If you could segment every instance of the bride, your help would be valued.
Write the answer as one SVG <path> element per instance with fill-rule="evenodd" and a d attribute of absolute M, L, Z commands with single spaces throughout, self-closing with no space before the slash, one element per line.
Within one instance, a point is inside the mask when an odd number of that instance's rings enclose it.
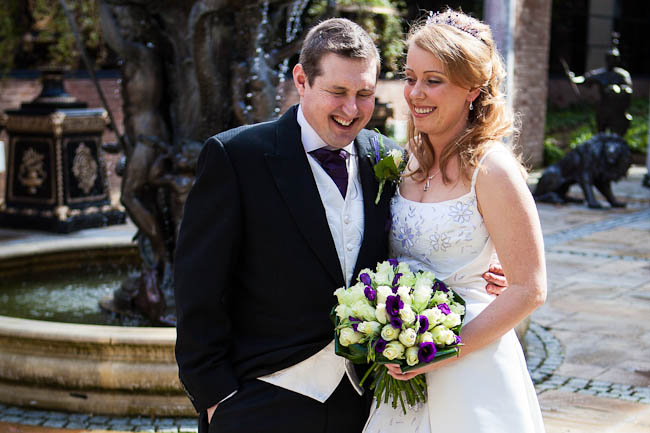
<path fill-rule="evenodd" d="M 461 337 L 464 345 L 459 356 L 405 373 L 396 365 L 389 365 L 389 372 L 395 379 L 406 380 L 425 373 L 429 397 L 423 407 L 410 409 L 406 415 L 386 403 L 372 410 L 364 431 L 369 433 L 388 432 L 524 433 L 545 431 L 533 384 L 528 374 L 522 350 L 513 328 L 544 302 L 546 295 L 546 276 L 542 235 L 535 205 L 526 184 L 524 170 L 502 140 L 513 132 L 513 121 L 500 89 L 504 68 L 488 26 L 464 14 L 449 10 L 433 15 L 410 32 L 407 41 L 404 94 L 410 110 L 408 151 L 411 157 L 398 190 L 392 201 L 391 255 L 417 269 L 432 271 L 466 300 L 466 315 Z M 486 293 L 481 275 L 496 252 L 509 282 L 509 289 L 497 297 Z"/>

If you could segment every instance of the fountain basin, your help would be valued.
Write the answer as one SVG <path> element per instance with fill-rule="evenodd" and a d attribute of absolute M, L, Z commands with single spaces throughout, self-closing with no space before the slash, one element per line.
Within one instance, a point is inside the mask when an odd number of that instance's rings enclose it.
<path fill-rule="evenodd" d="M 176 334 L 174 327 L 129 327 L 65 323 L 4 316 L 0 316 L 0 403 L 53 410 L 116 415 L 177 416 L 194 416 L 195 412 L 180 385 L 174 354 Z M 50 244 L 45 248 L 17 248 L 8 253 L 6 248 L 0 255 L 0 278 L 14 278 L 36 272 L 67 272 L 87 263 L 103 260 L 110 261 L 117 258 L 123 263 L 125 259 L 137 257 L 137 250 L 128 240 L 124 243 L 93 245 L 86 243 L 83 248 L 65 243 Z"/>

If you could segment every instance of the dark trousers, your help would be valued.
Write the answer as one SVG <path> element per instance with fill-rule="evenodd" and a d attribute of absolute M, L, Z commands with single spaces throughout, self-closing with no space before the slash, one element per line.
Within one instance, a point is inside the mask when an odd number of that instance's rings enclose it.
<path fill-rule="evenodd" d="M 232 397 L 219 405 L 213 416 L 212 421 L 208 426 L 206 413 L 202 413 L 199 418 L 199 433 L 276 433 L 360 433 L 366 421 L 370 406 L 370 399 L 367 390 L 363 397 L 358 395 L 345 375 L 337 388 L 324 404 L 303 395 L 255 379 L 241 383 L 239 391 Z"/>

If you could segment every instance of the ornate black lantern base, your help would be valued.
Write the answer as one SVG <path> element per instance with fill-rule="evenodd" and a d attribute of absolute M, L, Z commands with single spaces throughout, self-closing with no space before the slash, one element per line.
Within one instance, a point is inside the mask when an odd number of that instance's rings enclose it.
<path fill-rule="evenodd" d="M 9 213 L 6 211 L 0 211 L 0 226 L 18 229 L 33 230 L 40 230 L 61 233 L 68 233 L 84 229 L 101 227 L 109 225 L 121 224 L 125 223 L 125 213 L 118 210 L 113 209 L 106 211 L 83 215 L 72 216 L 62 220 L 50 217 L 35 215 L 28 215 L 13 213 Z"/>
<path fill-rule="evenodd" d="M 126 215 L 111 204 L 101 141 L 107 122 L 107 112 L 102 109 L 87 109 L 85 103 L 78 102 L 64 92 L 61 73 L 44 72 L 44 89 L 40 96 L 31 103 L 22 103 L 20 110 L 8 110 L 1 120 L 9 135 L 7 161 L 7 172 L 5 202 L 0 204 L 0 226 L 24 229 L 35 229 L 67 233 L 81 229 L 123 223 Z"/>

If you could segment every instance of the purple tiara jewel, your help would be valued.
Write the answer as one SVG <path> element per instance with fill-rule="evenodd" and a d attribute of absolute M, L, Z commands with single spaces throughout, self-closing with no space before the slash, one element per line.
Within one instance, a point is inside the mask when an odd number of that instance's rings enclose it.
<path fill-rule="evenodd" d="M 469 34 L 474 37 L 482 41 L 479 30 L 472 28 L 470 23 L 461 23 L 459 19 L 459 14 L 454 12 L 454 13 L 444 15 L 439 12 L 433 13 L 431 10 L 428 17 L 426 21 L 426 25 L 447 25 Z"/>

